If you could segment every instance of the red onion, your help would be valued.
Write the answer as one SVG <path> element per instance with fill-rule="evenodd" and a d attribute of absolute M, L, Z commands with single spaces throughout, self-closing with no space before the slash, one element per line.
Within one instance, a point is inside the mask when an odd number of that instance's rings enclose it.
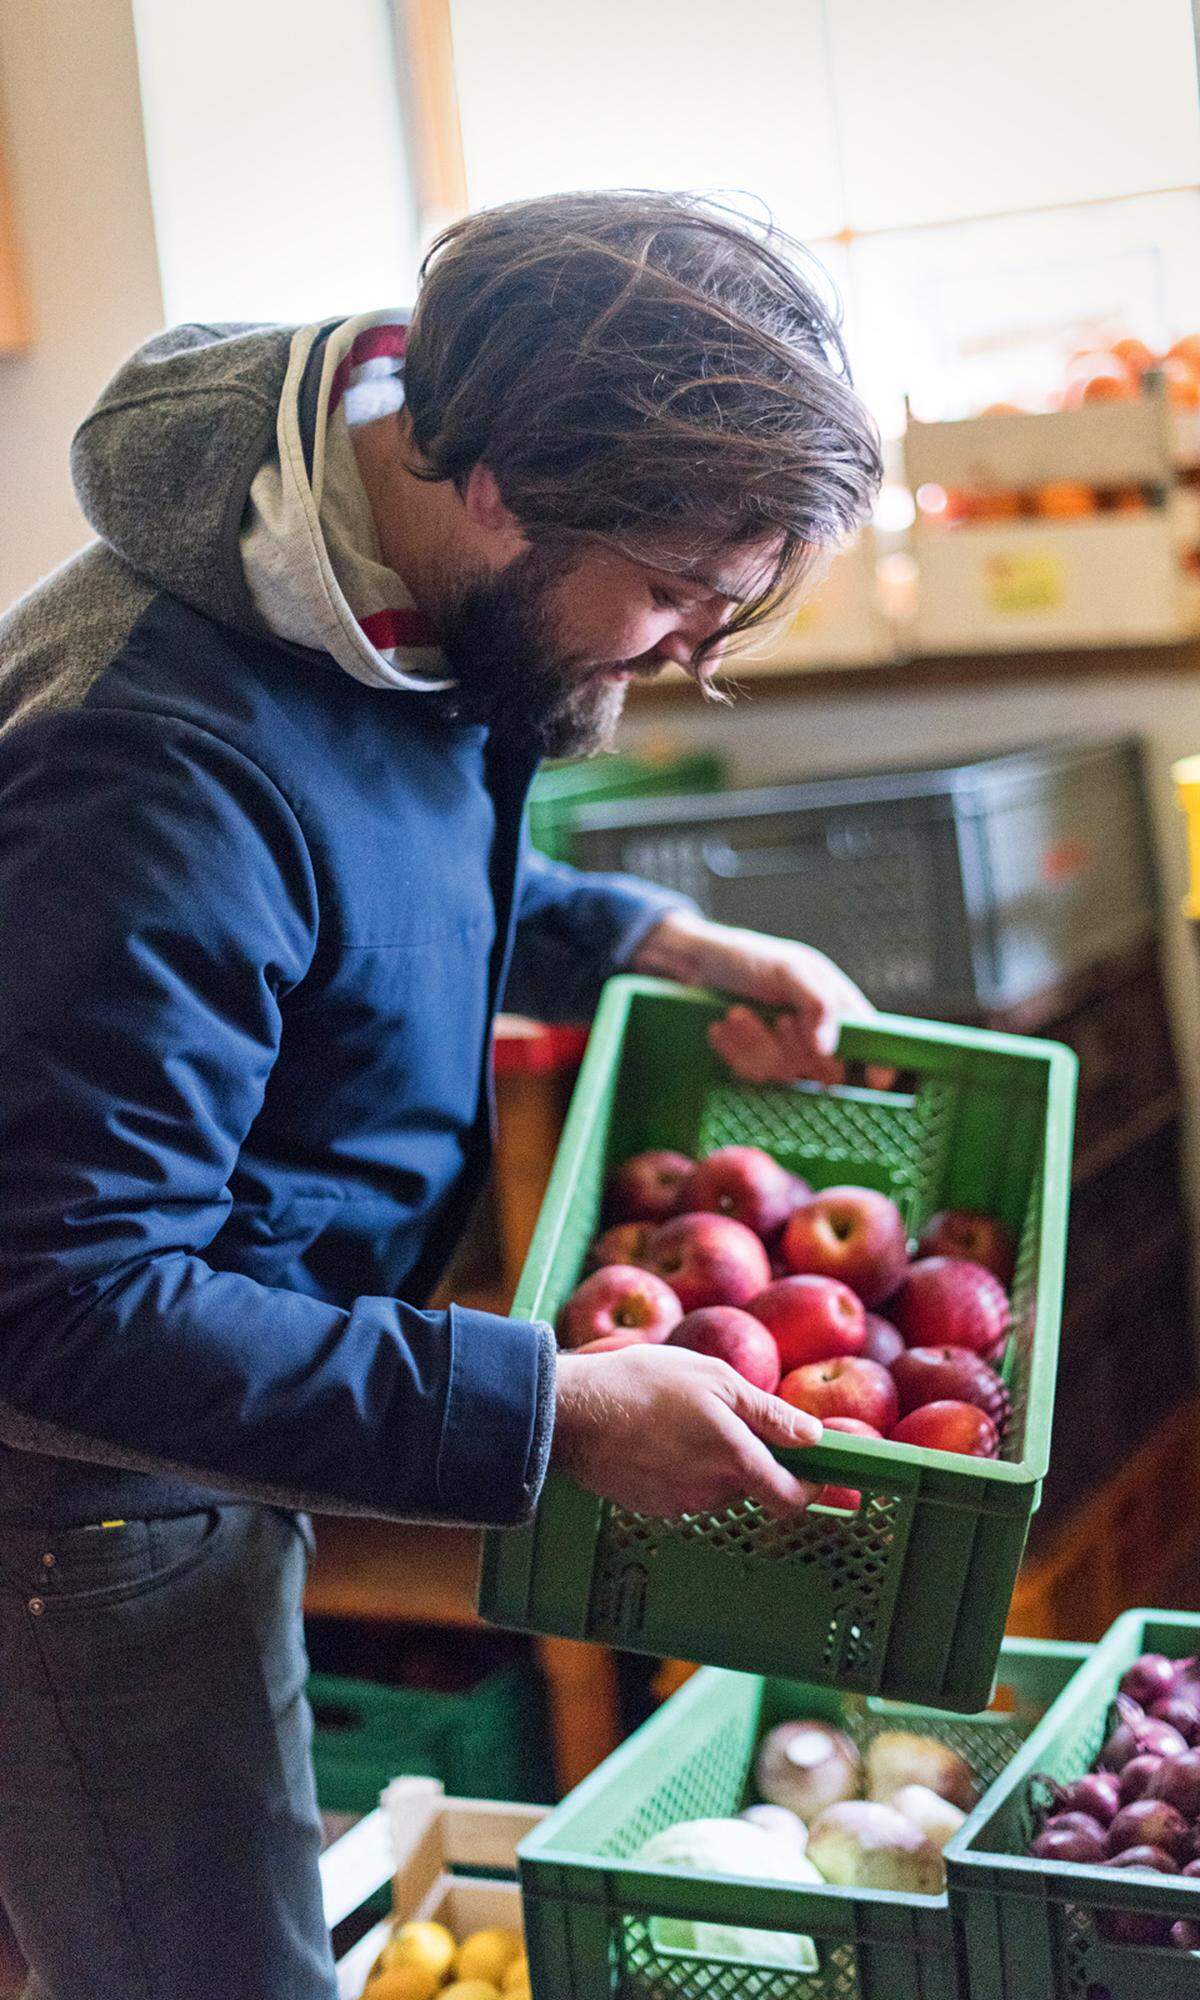
<path fill-rule="evenodd" d="M 1167 1802 L 1190 1822 L 1200 1818 L 1200 1749 L 1189 1749 L 1176 1758 L 1163 1759 L 1147 1786 L 1147 1795 Z"/>
<path fill-rule="evenodd" d="M 1180 1733 L 1191 1747 L 1200 1737 L 1200 1701 L 1175 1694 L 1166 1697 L 1154 1703 L 1149 1712 L 1152 1717 L 1166 1722 Z"/>
<path fill-rule="evenodd" d="M 1132 1757 L 1120 1771 L 1118 1796 L 1119 1804 L 1123 1806 L 1147 1794 L 1154 1778 L 1164 1763 L 1164 1759 L 1159 1755 L 1142 1754 Z"/>
<path fill-rule="evenodd" d="M 1120 1680 L 1119 1687 L 1121 1693 L 1132 1699 L 1146 1710 L 1153 1702 L 1172 1692 L 1179 1677 L 1179 1662 L 1171 1660 L 1160 1654 L 1148 1653 L 1135 1660 Z"/>
<path fill-rule="evenodd" d="M 1144 1844 L 1160 1848 L 1173 1855 L 1180 1864 L 1190 1852 L 1191 1830 L 1187 1821 L 1174 1807 L 1161 1800 L 1143 1797 L 1120 1809 L 1108 1831 L 1107 1840 L 1109 1854 L 1115 1856 L 1127 1848 Z"/>
<path fill-rule="evenodd" d="M 1032 1858 L 1089 1865 L 1102 1865 L 1108 1857 L 1103 1837 L 1076 1829 L 1048 1830 L 1039 1834 L 1028 1849 Z"/>
<path fill-rule="evenodd" d="M 1058 1812 L 1047 1818 L 1041 1829 L 1042 1833 L 1057 1832 L 1078 1832 L 1104 1842 L 1106 1838 L 1106 1826 L 1086 1813 L 1076 1811 Z"/>
<path fill-rule="evenodd" d="M 1177 1948 L 1189 1951 L 1200 1951 L 1200 1922 L 1188 1919 L 1180 1919 L 1172 1925 L 1170 1935 L 1171 1941 Z"/>
<path fill-rule="evenodd" d="M 1067 1785 L 1053 1785 L 1054 1812 L 1081 1811 L 1106 1826 L 1110 1823 L 1121 1803 L 1118 1779 L 1114 1773 L 1097 1771 L 1088 1773 Z"/>
<path fill-rule="evenodd" d="M 1111 1859 L 1109 1865 L 1113 1868 L 1136 1869 L 1141 1868 L 1174 1874 L 1179 1872 L 1176 1860 L 1160 1847 L 1147 1844 L 1141 1844 L 1126 1849 Z"/>
<path fill-rule="evenodd" d="M 1200 1858 L 1189 1861 L 1180 1872 L 1185 1876 L 1194 1879 L 1200 1876 Z"/>
<path fill-rule="evenodd" d="M 1126 1696 L 1117 1695 L 1116 1705 L 1120 1719 L 1108 1739 L 1101 1753 L 1100 1762 L 1104 1769 L 1120 1771 L 1132 1757 L 1144 1753 L 1166 1756 L 1176 1756 L 1188 1747 L 1181 1735 L 1168 1724 L 1146 1716 L 1139 1705 Z"/>
<path fill-rule="evenodd" d="M 1096 1927 L 1099 1935 L 1107 1941 L 1125 1944 L 1153 1946 L 1165 1944 L 1169 1938 L 1169 1923 L 1167 1919 L 1141 1912 L 1109 1910 L 1096 1912 Z"/>

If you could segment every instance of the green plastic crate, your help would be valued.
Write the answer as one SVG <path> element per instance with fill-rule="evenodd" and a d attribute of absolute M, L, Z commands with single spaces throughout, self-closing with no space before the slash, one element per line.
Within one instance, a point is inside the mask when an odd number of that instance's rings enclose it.
<path fill-rule="evenodd" d="M 382 1790 L 397 1773 L 438 1778 L 453 1796 L 548 1801 L 555 1795 L 543 1684 L 537 1670 L 518 1666 L 495 1671 L 465 1694 L 387 1687 L 349 1677 L 321 1674 L 311 1675 L 306 1692 L 314 1715 L 313 1758 L 319 1804 L 327 1811 L 365 1813 L 378 1807 Z"/>
<path fill-rule="evenodd" d="M 1005 1362 L 1014 1409 L 1002 1461 L 985 1461 L 833 1433 L 811 1450 L 778 1454 L 795 1471 L 863 1492 L 857 1516 L 817 1509 L 789 1524 L 769 1520 L 749 1501 L 716 1515 L 654 1520 L 593 1499 L 563 1475 L 550 1475 L 532 1525 L 486 1535 L 479 1608 L 498 1624 L 972 1711 L 985 1707 L 1030 1519 L 1048 1461 L 1068 1202 L 1075 1057 L 1051 1043 L 886 1017 L 844 1030 L 840 1050 L 850 1060 L 894 1067 L 894 1090 L 739 1085 L 707 1047 L 706 1030 L 727 1003 L 662 981 L 625 977 L 609 982 L 598 1012 L 513 1312 L 552 1321 L 579 1277 L 610 1167 L 637 1150 L 658 1145 L 699 1152 L 730 1142 L 758 1142 L 818 1186 L 861 1181 L 895 1197 L 913 1231 L 943 1205 L 984 1208 L 1019 1235 L 1013 1334 Z"/>
<path fill-rule="evenodd" d="M 1098 1912 L 1148 1912 L 1200 1920 L 1200 1880 L 1115 1873 L 1102 1868 L 1033 1860 L 1024 1853 L 1035 1831 L 1035 1807 L 1045 1790 L 1029 1781 L 1038 1774 L 1066 1783 L 1092 1767 L 1112 1724 L 1112 1702 L 1123 1671 L 1145 1650 L 1182 1658 L 1200 1649 L 1200 1617 L 1166 1611 L 1136 1611 L 1120 1617 L 1066 1688 L 995 1787 L 947 1847 L 950 1907 L 965 1941 L 970 1972 L 970 2000 L 1183 2000 L 1200 1995 L 1200 1954 L 1106 1941 L 1097 1930 Z"/>
<path fill-rule="evenodd" d="M 1000 1665 L 1009 1706 L 969 1720 L 789 1682 L 704 1668 L 521 1843 L 518 1852 L 534 1993 L 544 2000 L 822 2000 L 961 2000 L 967 1989 L 946 1896 L 912 1896 L 822 1886 L 800 1888 L 637 1865 L 636 1852 L 654 1832 L 686 1818 L 733 1815 L 751 1800 L 754 1753 L 762 1735 L 776 1722 L 798 1715 L 818 1716 L 846 1729 L 862 1745 L 883 1728 L 913 1727 L 942 1739 L 968 1758 L 982 1784 L 998 1776 L 1087 1653 L 1082 1647 L 1034 1641 L 1008 1641 Z M 654 1919 L 683 1918 L 812 1937 L 819 1969 L 809 1973 L 662 1947 Z"/>
<path fill-rule="evenodd" d="M 572 861 L 572 819 L 579 810 L 625 798 L 723 790 L 727 773 L 726 760 L 716 751 L 699 751 L 656 759 L 617 753 L 544 765 L 534 779 L 528 809 L 531 842 L 553 860 Z"/>

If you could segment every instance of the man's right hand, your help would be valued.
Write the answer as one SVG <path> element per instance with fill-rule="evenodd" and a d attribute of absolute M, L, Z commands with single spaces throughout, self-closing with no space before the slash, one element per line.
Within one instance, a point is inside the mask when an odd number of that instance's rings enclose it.
<path fill-rule="evenodd" d="M 721 1360 L 658 1344 L 644 1344 L 593 1356 L 559 1355 L 552 1464 L 570 1474 L 582 1487 L 627 1509 L 660 1518 L 720 1511 L 749 1497 L 778 1519 L 797 1515 L 814 1498 L 817 1487 L 798 1480 L 775 1459 L 767 1446 L 794 1447 L 816 1444 L 823 1428 L 817 1419 L 756 1388 Z"/>

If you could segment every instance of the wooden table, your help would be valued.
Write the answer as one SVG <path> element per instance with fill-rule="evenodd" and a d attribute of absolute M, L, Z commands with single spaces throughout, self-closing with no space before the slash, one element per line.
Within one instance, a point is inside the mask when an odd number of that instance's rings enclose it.
<path fill-rule="evenodd" d="M 318 1516 L 315 1520 L 317 1551 L 311 1566 L 305 1598 L 306 1614 L 411 1626 L 484 1630 L 474 1606 L 481 1539 L 478 1531 L 457 1527 L 408 1526 L 348 1517 Z M 536 1638 L 532 1644 L 547 1685 L 556 1780 L 561 1792 L 579 1782 L 621 1740 L 616 1664 L 605 1649 L 567 1639 Z"/>

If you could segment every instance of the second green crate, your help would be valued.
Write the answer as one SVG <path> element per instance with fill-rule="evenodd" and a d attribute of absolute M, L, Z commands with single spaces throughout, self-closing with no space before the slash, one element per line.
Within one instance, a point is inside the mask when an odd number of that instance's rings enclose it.
<path fill-rule="evenodd" d="M 778 1454 L 800 1474 L 863 1493 L 856 1516 L 820 1510 L 788 1523 L 768 1519 L 749 1501 L 715 1515 L 663 1521 L 601 1502 L 552 1473 L 529 1528 L 487 1534 L 479 1608 L 492 1622 L 666 1656 L 792 1677 L 965 1711 L 985 1708 L 1017 1570 L 1049 1455 L 1069 1186 L 1075 1058 L 1059 1046 L 983 1031 L 881 1017 L 843 1030 L 841 1052 L 850 1062 L 893 1068 L 895 1088 L 752 1087 L 733 1080 L 708 1047 L 707 1031 L 726 1003 L 664 982 L 626 977 L 609 981 L 594 1027 L 513 1311 L 553 1321 L 576 1283 L 600 1216 L 605 1178 L 616 1164 L 645 1147 L 671 1147 L 696 1155 L 732 1142 L 760 1144 L 816 1187 L 854 1181 L 884 1190 L 898 1202 L 913 1236 L 937 1208 L 979 1208 L 1001 1220 L 1019 1241 L 1007 1370 L 1014 1409 L 998 1462 L 829 1433 L 810 1451 Z"/>

